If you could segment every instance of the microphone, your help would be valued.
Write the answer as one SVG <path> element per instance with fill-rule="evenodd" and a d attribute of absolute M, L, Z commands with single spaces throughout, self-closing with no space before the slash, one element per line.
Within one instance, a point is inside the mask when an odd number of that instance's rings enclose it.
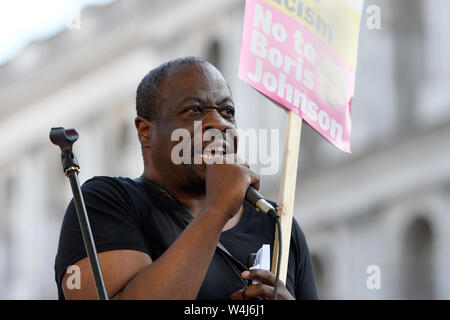
<path fill-rule="evenodd" d="M 253 188 L 254 187 L 249 186 L 246 192 L 245 200 L 247 201 L 255 207 L 257 211 L 261 211 L 265 214 L 269 215 L 271 217 L 275 220 L 278 231 L 278 257 L 276 269 L 275 282 L 274 287 L 273 300 L 277 300 L 279 282 L 280 268 L 280 262 L 282 258 L 281 254 L 282 252 L 282 240 L 280 220 L 278 215 L 275 209 L 269 202 L 265 200 L 259 192 Z"/>
<path fill-rule="evenodd" d="M 263 213 L 268 215 L 273 218 L 278 218 L 278 215 L 275 209 L 269 202 L 265 200 L 261 194 L 255 189 L 253 187 L 249 186 L 246 192 L 245 200 L 247 201 L 251 204 L 259 211 L 263 212 Z"/>

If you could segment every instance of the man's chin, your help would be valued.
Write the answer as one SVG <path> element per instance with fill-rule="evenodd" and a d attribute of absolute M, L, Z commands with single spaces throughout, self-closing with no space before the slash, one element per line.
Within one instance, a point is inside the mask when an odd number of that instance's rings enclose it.
<path fill-rule="evenodd" d="M 207 164 L 204 163 L 200 164 L 193 164 L 189 165 L 188 174 L 188 183 L 193 190 L 196 190 L 200 192 L 204 192 L 206 191 L 205 187 L 206 175 L 206 165 Z"/>
<path fill-rule="evenodd" d="M 201 156 L 197 158 L 193 157 L 191 160 L 190 167 L 192 167 L 191 171 L 192 170 L 194 170 L 200 173 L 202 173 L 203 176 L 206 176 L 206 165 L 207 165 L 204 160 Z"/>

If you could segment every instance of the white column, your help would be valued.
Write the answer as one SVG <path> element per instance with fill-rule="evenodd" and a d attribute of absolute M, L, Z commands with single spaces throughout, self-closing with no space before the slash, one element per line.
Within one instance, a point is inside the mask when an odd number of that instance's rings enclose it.
<path fill-rule="evenodd" d="M 426 40 L 424 44 L 426 47 L 426 55 L 424 63 L 427 69 L 426 72 L 429 79 L 449 80 L 450 74 L 450 22 L 448 19 L 448 14 L 450 11 L 450 2 L 446 0 L 429 0 L 424 2 L 425 28 L 425 34 Z"/>
<path fill-rule="evenodd" d="M 33 160 L 32 155 L 29 154 L 22 157 L 14 168 L 13 167 L 15 184 L 11 201 L 10 222 L 11 241 L 10 248 L 11 251 L 9 264 L 13 273 L 10 281 L 11 285 L 8 299 L 28 299 L 32 298 L 32 286 L 34 277 L 38 278 L 42 275 L 35 273 L 34 262 L 35 255 L 34 241 L 38 240 L 36 236 L 36 227 L 37 215 L 36 200 L 40 195 L 43 186 L 38 186 L 38 170 L 37 165 Z"/>
<path fill-rule="evenodd" d="M 450 220 L 449 209 L 450 201 L 441 193 L 442 198 L 437 201 L 435 207 L 432 209 L 436 210 L 434 216 L 434 225 L 433 223 L 435 238 L 433 241 L 434 250 L 433 255 L 434 276 L 433 278 L 435 286 L 435 293 L 436 299 L 450 299 L 450 275 L 448 271 L 450 264 L 450 235 L 447 228 L 450 226 Z"/>
<path fill-rule="evenodd" d="M 7 259 L 8 245 L 7 241 L 6 236 L 8 225 L 9 212 L 7 206 L 6 206 L 8 202 L 6 188 L 7 179 L 6 170 L 3 170 L 0 174 L 0 283 L 4 284 L 0 288 L 0 299 L 5 299 L 7 294 L 8 284 L 7 273 L 8 267 L 7 263 L 8 263 Z"/>
<path fill-rule="evenodd" d="M 450 85 L 450 22 L 447 17 L 450 10 L 450 1 L 446 0 L 428 0 L 423 2 L 425 19 L 425 33 L 424 50 L 425 54 L 423 63 L 424 67 L 424 80 L 419 92 L 418 114 L 424 123 L 432 124 L 437 123 L 450 117 L 450 108 L 447 107 L 450 103 L 450 93 L 448 89 Z"/>

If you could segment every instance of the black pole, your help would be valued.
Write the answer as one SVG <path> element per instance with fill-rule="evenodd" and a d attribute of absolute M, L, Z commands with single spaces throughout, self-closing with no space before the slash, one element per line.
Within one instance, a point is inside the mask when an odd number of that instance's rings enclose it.
<path fill-rule="evenodd" d="M 70 181 L 72 192 L 74 197 L 73 198 L 77 212 L 79 222 L 85 246 L 91 267 L 96 287 L 99 300 L 108 300 L 108 298 L 101 270 L 93 237 L 91 230 L 90 225 L 80 187 L 78 178 L 78 174 L 76 170 L 70 170 L 67 175 Z"/>
<path fill-rule="evenodd" d="M 78 138 L 78 134 L 74 129 L 52 128 L 50 134 L 50 140 L 61 148 L 62 152 L 61 158 L 65 175 L 69 178 L 73 195 L 73 199 L 76 209 L 81 230 L 84 243 L 91 268 L 99 300 L 108 300 L 108 297 L 103 279 L 101 268 L 99 263 L 96 249 L 87 213 L 78 178 L 79 166 L 77 161 L 72 151 L 72 145 Z"/>

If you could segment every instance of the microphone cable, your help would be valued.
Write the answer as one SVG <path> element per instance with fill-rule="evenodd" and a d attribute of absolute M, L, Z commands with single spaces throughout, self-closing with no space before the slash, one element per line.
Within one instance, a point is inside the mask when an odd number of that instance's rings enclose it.
<path fill-rule="evenodd" d="M 281 229 L 280 218 L 277 212 L 273 206 L 267 201 L 263 197 L 258 191 L 253 188 L 254 187 L 249 186 L 247 190 L 245 199 L 256 208 L 256 210 L 268 215 L 269 216 L 274 219 L 276 223 L 276 227 L 278 231 L 278 254 L 276 270 L 275 282 L 274 289 L 273 300 L 277 300 L 278 291 L 280 270 L 280 266 L 282 246 L 282 240 Z"/>
<path fill-rule="evenodd" d="M 271 215 L 274 219 L 276 223 L 276 227 L 278 231 L 278 254 L 276 270 L 275 283 L 274 287 L 273 300 L 277 300 L 278 293 L 279 279 L 280 271 L 280 267 L 282 248 L 282 240 L 281 229 L 280 218 L 275 209 L 270 209 L 271 213 Z"/>

